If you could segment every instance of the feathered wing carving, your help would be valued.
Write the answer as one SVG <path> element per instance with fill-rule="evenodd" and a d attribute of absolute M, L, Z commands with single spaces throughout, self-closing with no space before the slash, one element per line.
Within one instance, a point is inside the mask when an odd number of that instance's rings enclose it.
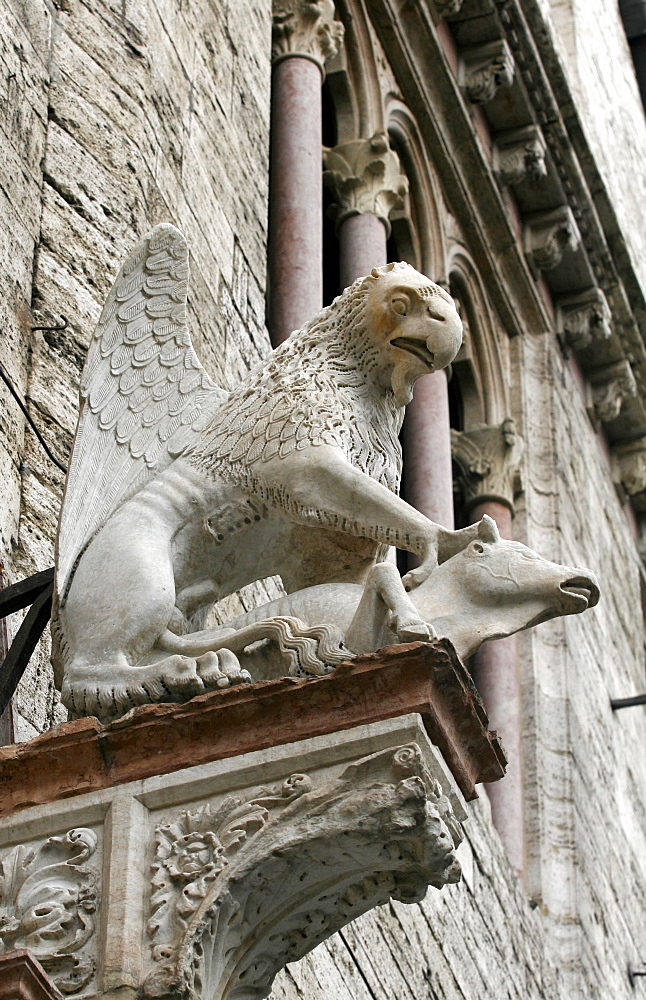
<path fill-rule="evenodd" d="M 200 430 L 229 395 L 210 379 L 195 354 L 186 324 L 186 308 L 189 272 L 187 243 L 181 232 L 168 223 L 157 226 L 140 241 L 122 267 L 107 300 L 89 348 L 80 386 L 80 413 L 64 495 L 58 536 L 56 584 L 59 596 L 64 594 L 75 560 L 96 531 L 125 499 L 169 465 L 176 456 L 190 450 Z"/>

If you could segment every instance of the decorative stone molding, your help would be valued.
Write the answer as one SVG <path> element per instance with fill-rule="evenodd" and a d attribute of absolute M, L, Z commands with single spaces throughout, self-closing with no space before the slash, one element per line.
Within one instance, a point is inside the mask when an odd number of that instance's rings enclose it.
<path fill-rule="evenodd" d="M 526 220 L 525 231 L 525 251 L 530 267 L 536 277 L 540 271 L 553 271 L 560 263 L 566 250 L 573 251 L 579 246 L 581 239 L 571 208 L 567 206 L 562 206 L 552 211 L 537 213 Z"/>
<path fill-rule="evenodd" d="M 485 426 L 464 432 L 451 429 L 451 439 L 453 459 L 459 471 L 459 486 L 465 499 L 464 508 L 465 514 L 475 506 L 488 500 L 502 503 L 513 512 L 514 508 L 513 502 L 519 479 L 519 464 L 524 451 L 524 442 L 517 432 L 512 418 L 507 418 L 500 426 Z"/>
<path fill-rule="evenodd" d="M 86 946 L 95 932 L 94 914 L 98 903 L 98 870 L 83 864 L 96 852 L 97 836 L 91 829 L 75 828 L 63 835 L 51 837 L 35 848 L 19 844 L 3 855 L 0 861 L 0 941 L 4 950 L 29 949 L 63 994 L 72 995 L 80 992 L 94 978 L 94 958 L 86 953 Z"/>
<path fill-rule="evenodd" d="M 63 1000 L 62 995 L 44 971 L 42 967 L 26 949 L 17 949 L 0 956 L 0 1000 Z"/>
<path fill-rule="evenodd" d="M 463 835 L 448 798 L 424 765 L 420 749 L 413 744 L 382 751 L 350 764 L 339 776 L 315 788 L 306 775 L 295 775 L 280 787 L 266 789 L 248 803 L 231 796 L 214 810 L 206 806 L 194 812 L 185 810 L 171 823 L 157 828 L 151 918 L 147 925 L 156 966 L 144 982 L 145 997 L 173 995 L 223 1000 L 266 997 L 277 972 L 286 964 L 297 960 L 341 927 L 369 909 L 395 899 L 408 904 L 422 900 L 430 884 L 438 888 L 461 878 L 455 852 Z"/>
<path fill-rule="evenodd" d="M 598 429 L 601 424 L 608 423 L 617 418 L 621 410 L 625 399 L 635 397 L 637 393 L 637 385 L 629 362 L 626 359 L 589 372 L 589 378 L 591 389 L 592 403 L 588 410 L 589 416 L 594 427 Z"/>
<path fill-rule="evenodd" d="M 492 100 L 501 87 L 510 86 L 513 81 L 515 68 L 512 53 L 505 39 L 499 39 L 474 48 L 465 49 L 460 55 L 459 83 L 462 89 L 471 102 L 479 104 L 485 104 Z"/>
<path fill-rule="evenodd" d="M 566 358 L 572 350 L 580 351 L 608 340 L 612 334 L 611 312 L 603 291 L 597 287 L 592 287 L 583 293 L 560 297 L 557 303 L 557 335 Z"/>
<path fill-rule="evenodd" d="M 293 56 L 309 59 L 317 64 L 323 73 L 326 60 L 335 56 L 342 44 L 344 35 L 343 23 L 334 19 L 335 10 L 333 0 L 273 0 L 272 57 L 273 64 Z"/>
<path fill-rule="evenodd" d="M 390 232 L 389 216 L 393 210 L 404 208 L 408 185 L 407 178 L 402 174 L 398 155 L 390 148 L 386 132 L 378 131 L 370 139 L 350 141 L 324 151 L 324 181 L 333 193 L 336 202 L 330 207 L 330 215 L 336 222 L 338 228 L 344 220 L 350 216 L 361 214 L 375 214 Z"/>
<path fill-rule="evenodd" d="M 493 169 L 501 184 L 506 185 L 514 184 L 526 179 L 539 180 L 547 175 L 547 168 L 545 162 L 546 144 L 541 131 L 537 126 L 533 125 L 524 128 L 505 131 L 497 135 L 493 152 Z"/>
<path fill-rule="evenodd" d="M 646 512 L 646 436 L 633 441 L 615 446 L 613 450 L 613 477 L 616 489 L 622 503 L 631 500 L 638 514 Z"/>

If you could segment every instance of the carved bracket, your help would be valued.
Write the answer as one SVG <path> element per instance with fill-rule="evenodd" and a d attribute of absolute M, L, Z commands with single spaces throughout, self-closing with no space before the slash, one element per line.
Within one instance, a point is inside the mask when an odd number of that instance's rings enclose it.
<path fill-rule="evenodd" d="M 386 132 L 380 131 L 367 140 L 350 141 L 324 151 L 324 181 L 333 193 L 336 202 L 330 207 L 330 216 L 336 221 L 337 229 L 348 216 L 360 214 L 375 214 L 390 232 L 389 214 L 396 209 L 403 209 L 408 188 L 407 178 L 402 174 L 398 155 L 390 148 Z"/>
<path fill-rule="evenodd" d="M 631 500 L 638 512 L 642 513 L 646 512 L 646 436 L 634 441 L 615 446 L 613 450 L 613 477 L 616 489 L 622 503 Z"/>
<path fill-rule="evenodd" d="M 279 787 L 265 789 L 248 801 L 230 797 L 213 810 L 208 806 L 180 813 L 173 822 L 157 828 L 149 930 L 153 967 L 144 984 L 144 997 L 179 996 L 205 1000 L 260 1000 L 269 994 L 274 976 L 286 963 L 296 961 L 335 931 L 364 912 L 393 898 L 409 904 L 422 899 L 429 885 L 440 887 L 461 878 L 455 851 L 463 836 L 447 796 L 427 769 L 419 747 L 414 743 L 381 751 L 351 764 L 337 777 L 316 788 L 306 775 L 294 775 Z"/>
<path fill-rule="evenodd" d="M 492 100 L 501 87 L 509 86 L 513 83 L 515 69 L 513 57 L 507 42 L 502 38 L 480 46 L 463 50 L 460 55 L 459 83 L 463 91 L 470 101 L 479 104 L 485 104 Z"/>
<path fill-rule="evenodd" d="M 557 334 L 564 354 L 566 358 L 572 350 L 579 351 L 608 340 L 612 334 L 611 313 L 605 296 L 601 288 L 593 287 L 584 292 L 559 298 L 557 305 Z"/>
<path fill-rule="evenodd" d="M 552 211 L 537 213 L 526 220 L 525 231 L 525 252 L 531 269 L 536 278 L 541 271 L 549 271 L 557 268 L 567 250 L 573 251 L 579 246 L 581 238 L 570 206 L 562 206 Z"/>
<path fill-rule="evenodd" d="M 273 64 L 291 56 L 298 56 L 314 61 L 323 73 L 326 60 L 336 55 L 342 44 L 344 35 L 343 23 L 334 19 L 335 9 L 333 0 L 273 0 L 272 57 Z"/>
<path fill-rule="evenodd" d="M 625 399 L 634 397 L 637 393 L 637 385 L 629 362 L 626 359 L 593 371 L 588 374 L 591 388 L 592 403 L 588 410 L 589 417 L 594 427 L 598 430 L 601 424 L 608 423 L 618 417 Z"/>
<path fill-rule="evenodd" d="M 441 19 L 448 18 L 457 15 L 463 6 L 464 0 L 432 0 L 437 16 Z"/>
<path fill-rule="evenodd" d="M 98 871 L 84 864 L 96 851 L 97 837 L 90 829 L 76 828 L 61 836 L 51 837 L 34 849 L 19 844 L 3 856 L 0 862 L 0 940 L 3 952 L 24 948 L 30 951 L 63 994 L 74 995 L 89 984 L 94 974 L 94 959 L 86 953 L 86 946 L 94 934 L 95 926 L 94 914 L 98 903 Z"/>
<path fill-rule="evenodd" d="M 519 466 L 524 450 L 523 438 L 518 435 L 512 418 L 507 418 L 500 426 L 478 428 L 465 432 L 451 430 L 451 442 L 453 459 L 459 471 L 459 487 L 464 499 L 464 510 L 465 514 L 475 506 L 487 500 L 492 500 L 504 504 L 513 512 L 513 500 L 519 484 L 520 472 Z"/>
<path fill-rule="evenodd" d="M 537 126 L 532 125 L 525 128 L 508 130 L 497 134 L 493 152 L 493 170 L 502 185 L 511 185 L 526 179 L 539 180 L 547 175 L 547 168 L 545 163 L 546 151 L 546 144 L 541 131 Z"/>

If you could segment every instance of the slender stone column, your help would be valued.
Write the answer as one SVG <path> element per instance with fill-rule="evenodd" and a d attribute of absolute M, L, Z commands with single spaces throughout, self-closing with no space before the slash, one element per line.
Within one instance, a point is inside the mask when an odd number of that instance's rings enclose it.
<path fill-rule="evenodd" d="M 454 528 L 451 445 L 447 374 L 443 370 L 422 377 L 415 383 L 413 400 L 407 408 L 403 429 L 404 461 L 404 484 L 406 501 L 432 520 L 448 528 Z"/>
<path fill-rule="evenodd" d="M 493 821 L 504 845 L 510 862 L 520 878 L 524 870 L 524 832 L 520 698 L 516 635 L 486 643 L 473 656 L 473 676 L 488 713 L 491 726 L 499 732 L 510 759 L 505 777 L 497 786 L 487 785 L 486 790 L 491 803 Z M 460 473 L 461 486 L 466 497 L 465 507 L 468 519 L 473 524 L 486 513 L 495 520 L 502 538 L 513 538 L 512 526 L 514 485 L 523 448 L 522 440 L 515 433 L 512 419 L 508 419 L 499 427 L 486 427 L 467 432 L 452 431 L 453 456 Z"/>
<path fill-rule="evenodd" d="M 322 139 L 321 128 L 321 89 L 325 60 L 336 53 L 343 37 L 343 25 L 334 19 L 334 3 L 330 0 L 274 0 L 272 61 L 273 63 L 270 214 L 269 225 L 269 322 L 272 341 L 276 347 L 322 307 L 322 185 L 320 161 Z"/>
<path fill-rule="evenodd" d="M 398 156 L 390 149 L 387 135 L 382 130 L 370 138 L 350 141 L 324 151 L 324 181 L 332 192 L 334 199 L 330 212 L 335 221 L 340 247 L 340 283 L 342 289 L 359 277 L 369 274 L 372 268 L 387 263 L 387 240 L 390 233 L 389 215 L 395 209 L 403 209 L 408 188 L 407 178 L 402 174 Z"/>

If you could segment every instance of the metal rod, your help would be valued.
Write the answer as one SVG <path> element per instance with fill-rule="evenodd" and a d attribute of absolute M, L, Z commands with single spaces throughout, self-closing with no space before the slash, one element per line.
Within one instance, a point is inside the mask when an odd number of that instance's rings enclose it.
<path fill-rule="evenodd" d="M 61 331 L 67 328 L 68 324 L 68 320 L 65 316 L 61 314 L 62 324 L 57 325 L 41 326 L 32 326 L 31 329 L 33 331 L 39 330 L 46 331 Z"/>
<path fill-rule="evenodd" d="M 51 567 L 49 569 L 42 571 L 0 590 L 0 619 L 1 619 L 32 604 L 43 590 L 53 582 L 55 568 Z"/>
<path fill-rule="evenodd" d="M 37 597 L 23 621 L 3 663 L 0 667 L 0 716 L 9 703 L 23 675 L 36 646 L 51 616 L 53 586 L 51 582 Z"/>
<path fill-rule="evenodd" d="M 628 976 L 630 984 L 633 989 L 635 988 L 635 979 L 638 977 L 646 977 L 646 969 L 634 969 L 629 963 L 628 970 Z"/>
<path fill-rule="evenodd" d="M 646 705 L 646 693 L 643 694 L 623 699 L 611 699 L 611 706 L 613 711 L 619 710 L 625 708 L 641 705 Z"/>
<path fill-rule="evenodd" d="M 67 473 L 67 468 L 53 455 L 29 413 L 25 405 L 16 391 L 9 377 L 0 363 L 0 377 L 7 387 L 10 393 L 18 405 L 30 426 L 47 455 L 50 459 L 63 473 Z M 58 330 L 64 327 L 59 327 Z"/>

